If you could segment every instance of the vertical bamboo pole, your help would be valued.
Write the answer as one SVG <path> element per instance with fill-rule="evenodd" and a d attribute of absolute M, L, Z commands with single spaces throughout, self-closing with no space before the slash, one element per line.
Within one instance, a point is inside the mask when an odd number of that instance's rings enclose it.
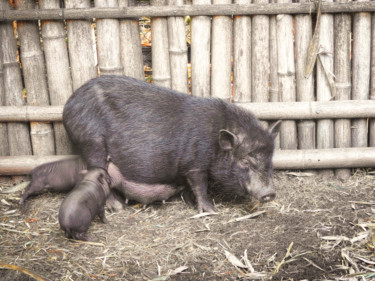
<path fill-rule="evenodd" d="M 144 74 L 143 59 L 139 27 L 138 19 L 136 18 L 134 19 L 128 19 L 120 20 L 120 47 L 121 63 L 124 69 L 124 75 L 144 80 Z M 135 6 L 135 0 L 119 0 L 119 7 L 121 8 L 131 6 Z"/>
<path fill-rule="evenodd" d="M 228 16 L 214 16 L 212 22 L 212 37 L 211 54 L 212 58 L 211 65 L 212 63 L 211 84 L 211 95 L 225 100 L 230 101 L 232 96 L 231 85 L 231 63 L 232 53 L 231 49 L 232 45 L 232 19 Z M 213 4 L 231 4 L 232 0 L 213 0 Z"/>
<path fill-rule="evenodd" d="M 170 64 L 169 55 L 168 28 L 167 23 L 167 19 L 162 17 L 154 17 L 151 22 L 152 38 L 152 67 L 153 79 L 155 84 L 170 88 L 171 86 Z M 159 7 L 166 5 L 166 0 L 151 0 L 151 5 Z"/>
<path fill-rule="evenodd" d="M 334 65 L 336 81 L 336 100 L 350 100 L 351 94 L 351 62 L 350 58 L 351 44 L 351 14 L 335 14 L 334 24 L 335 34 L 334 39 L 335 51 Z M 344 148 L 351 147 L 351 123 L 350 119 L 335 119 L 335 148 Z M 337 177 L 343 180 L 349 178 L 351 174 L 350 169 L 336 169 L 335 173 Z M 341 4 L 343 0 L 338 0 Z"/>
<path fill-rule="evenodd" d="M 293 33 L 293 19 L 291 15 L 282 14 L 277 16 L 276 20 L 277 22 L 277 35 L 278 59 L 279 89 L 282 101 L 287 102 L 296 101 L 295 74 L 294 56 Z M 282 149 L 297 149 L 297 131 L 296 122 L 292 120 L 283 121 L 280 133 L 280 144 Z M 286 0 L 279 0 L 278 3 L 287 3 L 292 1 Z"/>
<path fill-rule="evenodd" d="M 7 123 L 5 122 L 0 122 L 0 156 L 5 156 L 9 155 L 9 147 L 8 140 L 7 127 Z M 3 64 L 2 51 L 0 47 L 0 106 L 4 106 L 5 104 L 5 95 L 3 71 Z M 1 38 L 1 34 L 0 37 L 3 41 L 4 40 L 6 39 Z M 0 23 L 0 25 L 0 30 L 2 27 Z"/>
<path fill-rule="evenodd" d="M 120 25 L 118 19 L 96 19 L 97 44 L 97 48 L 99 68 L 101 75 L 123 75 L 124 68 L 121 66 L 120 55 Z M 119 7 L 117 0 L 95 0 L 95 7 L 100 8 L 114 8 Z"/>
<path fill-rule="evenodd" d="M 352 92 L 352 99 L 357 100 L 364 100 L 369 99 L 370 66 L 371 34 L 371 14 L 363 12 L 354 14 L 353 21 L 353 47 Z M 354 119 L 352 122 L 352 147 L 368 147 L 368 124 L 366 119 Z M 357 0 L 362 1 L 364 0 Z"/>
<path fill-rule="evenodd" d="M 333 14 L 322 14 L 319 32 L 320 51 L 324 51 L 326 53 L 320 55 L 320 60 L 317 60 L 317 65 L 316 82 L 317 88 L 316 92 L 318 101 L 328 101 L 332 99 L 332 95 L 327 75 L 331 75 L 333 72 L 333 53 L 334 49 L 333 22 Z M 334 148 L 334 121 L 327 119 L 317 120 L 317 148 L 319 149 Z M 320 174 L 324 177 L 330 177 L 334 175 L 333 170 L 328 169 L 320 171 Z M 326 1 L 332 2 L 332 0 L 328 0 Z"/>
<path fill-rule="evenodd" d="M 48 83 L 50 98 L 50 102 L 52 106 L 60 105 L 64 105 L 67 100 L 73 92 L 72 87 L 72 82 L 70 74 L 69 61 L 66 40 L 66 35 L 63 21 L 42 21 L 42 28 L 43 46 L 46 62 Z M 72 147 L 62 122 L 56 122 L 53 124 L 55 139 L 56 154 L 72 154 Z M 60 8 L 60 0 L 39 0 L 39 5 L 41 9 L 55 9 Z"/>
<path fill-rule="evenodd" d="M 234 16 L 234 59 L 233 79 L 234 89 L 234 94 L 233 98 L 234 102 L 251 102 L 251 18 L 248 16 Z M 252 0 L 235 0 L 235 4 L 250 4 Z"/>
<path fill-rule="evenodd" d="M 268 102 L 269 96 L 269 85 L 270 73 L 269 52 L 270 48 L 269 35 L 269 16 L 265 15 L 253 15 L 252 18 L 252 27 L 251 38 L 252 46 L 251 61 L 252 89 L 252 93 L 251 100 L 254 102 Z M 264 4 L 269 3 L 269 0 L 254 0 L 254 3 Z M 263 126 L 267 128 L 267 122 L 262 122 Z"/>
<path fill-rule="evenodd" d="M 188 83 L 188 71 L 187 66 L 188 62 L 187 53 L 187 49 L 186 34 L 184 17 L 168 17 L 168 27 L 169 45 L 169 49 L 171 69 L 171 88 L 181 92 L 187 93 L 189 92 Z M 168 0 L 168 4 L 174 6 L 183 5 L 183 0 Z"/>
<path fill-rule="evenodd" d="M 17 21 L 17 28 L 20 44 L 20 55 L 22 64 L 22 68 L 27 96 L 27 101 L 28 105 L 49 105 L 49 99 L 47 87 L 47 82 L 44 55 L 40 43 L 39 27 L 37 22 L 27 21 Z M 43 122 L 30 122 L 30 130 L 33 153 L 35 155 L 54 155 L 55 153 L 54 138 L 52 124 Z M 16 2 L 16 8 L 20 10 L 35 9 L 35 1 L 31 0 L 20 0 Z"/>
<path fill-rule="evenodd" d="M 196 16 L 192 17 L 191 28 L 191 73 L 192 95 L 194 96 L 211 97 L 210 88 L 210 55 L 211 33 L 211 18 L 206 16 Z M 193 0 L 193 5 L 207 5 L 211 4 L 211 0 Z"/>
<path fill-rule="evenodd" d="M 25 102 L 23 98 L 23 88 L 19 63 L 17 59 L 17 47 L 12 25 L 10 22 L 0 22 L 0 36 L 1 52 L 3 64 L 4 90 L 5 90 L 5 105 L 10 106 L 22 106 Z M 12 122 L 7 125 L 8 133 L 9 155 L 31 155 L 32 153 L 28 124 Z M 0 0 L 0 10 L 9 10 L 9 3 L 5 0 Z"/>
<path fill-rule="evenodd" d="M 68 42 L 68 46 L 72 77 L 73 87 L 74 92 L 82 85 L 89 80 L 97 76 L 98 73 L 97 68 L 96 51 L 94 31 L 90 20 L 67 20 Z M 91 0 L 65 0 L 65 4 L 66 8 L 87 8 L 91 7 Z"/>
<path fill-rule="evenodd" d="M 270 44 L 269 48 L 270 54 L 270 85 L 269 94 L 271 102 L 280 102 L 279 88 L 278 69 L 278 64 L 277 35 L 277 26 L 276 15 L 271 15 L 270 17 L 269 40 Z M 275 140 L 275 148 L 280 150 L 280 135 L 278 134 Z M 276 0 L 272 0 L 271 3 L 276 3 Z"/>
<path fill-rule="evenodd" d="M 305 70 L 306 68 L 309 45 L 312 38 L 312 24 L 311 15 L 305 14 L 307 15 L 295 15 L 295 41 L 296 63 L 296 85 L 297 101 L 314 101 L 314 76 L 305 77 Z M 298 145 L 299 149 L 312 149 L 316 148 L 315 122 L 311 119 L 306 121 L 302 121 L 298 123 Z M 300 0 L 300 4 L 306 2 L 306 0 Z"/>
<path fill-rule="evenodd" d="M 375 100 L 375 13 L 373 13 L 372 16 L 372 21 L 371 26 L 372 24 L 371 45 L 371 84 L 370 95 L 370 99 Z M 369 146 L 374 147 L 375 147 L 375 118 L 371 118 L 373 119 L 370 119 L 369 130 Z"/>

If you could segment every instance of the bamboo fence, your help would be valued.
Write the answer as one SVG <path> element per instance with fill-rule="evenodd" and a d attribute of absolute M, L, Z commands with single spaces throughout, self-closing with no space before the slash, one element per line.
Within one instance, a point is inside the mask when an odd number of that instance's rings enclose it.
<path fill-rule="evenodd" d="M 274 166 L 278 169 L 318 169 L 321 174 L 330 176 L 334 174 L 341 178 L 347 178 L 351 172 L 350 168 L 375 167 L 375 1 L 327 0 L 318 4 L 301 0 L 297 3 L 287 0 L 234 0 L 193 0 L 191 5 L 184 4 L 183 0 L 151 0 L 150 5 L 141 6 L 134 0 L 95 0 L 94 5 L 88 0 L 65 0 L 62 8 L 60 0 L 40 0 L 38 9 L 33 0 L 19 0 L 13 8 L 6 0 L 0 0 L 0 175 L 12 175 L 25 174 L 38 164 L 64 157 L 71 157 L 72 148 L 61 122 L 63 105 L 73 92 L 88 80 L 99 75 L 114 74 L 127 75 L 141 79 L 145 78 L 141 41 L 138 22 L 141 16 L 151 16 L 152 48 L 152 78 L 154 83 L 196 96 L 221 98 L 253 111 L 265 127 L 279 119 L 284 119 L 280 135 L 277 139 Z M 190 36 L 187 41 L 186 29 L 190 21 Z"/>

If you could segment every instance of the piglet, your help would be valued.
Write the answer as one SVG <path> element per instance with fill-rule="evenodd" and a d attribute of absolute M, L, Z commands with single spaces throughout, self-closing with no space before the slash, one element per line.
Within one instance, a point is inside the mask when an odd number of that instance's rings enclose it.
<path fill-rule="evenodd" d="M 101 168 L 93 168 L 87 172 L 82 180 L 67 196 L 62 203 L 59 212 L 59 222 L 62 230 L 64 230 L 67 237 L 79 240 L 83 240 L 85 241 L 89 239 L 86 233 L 93 219 L 98 215 L 103 223 L 107 223 L 105 216 L 104 206 L 107 198 L 110 192 L 110 179 L 107 171 Z"/>
<path fill-rule="evenodd" d="M 127 180 L 121 173 L 117 166 L 110 161 L 108 167 L 108 172 L 110 176 L 111 180 L 111 187 L 117 189 L 125 198 L 125 204 L 128 204 L 128 200 L 133 200 L 142 203 L 144 208 L 149 204 L 156 201 L 162 201 L 165 205 L 165 201 L 171 197 L 177 194 L 185 188 L 184 186 L 177 186 L 165 184 L 152 184 L 138 183 Z"/>
<path fill-rule="evenodd" d="M 73 189 L 73 188 L 79 180 L 81 178 L 80 171 L 86 169 L 85 163 L 79 158 L 75 158 L 73 159 L 66 159 L 58 161 L 43 164 L 33 169 L 30 173 L 31 181 L 25 189 L 19 203 L 23 204 L 26 199 L 31 195 L 40 193 L 45 190 L 53 191 L 58 192 L 67 192 Z"/>

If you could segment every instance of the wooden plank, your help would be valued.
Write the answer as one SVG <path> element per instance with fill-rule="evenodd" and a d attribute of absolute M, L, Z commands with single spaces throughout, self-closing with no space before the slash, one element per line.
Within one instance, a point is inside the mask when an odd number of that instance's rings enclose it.
<path fill-rule="evenodd" d="M 162 9 L 156 9 L 151 6 L 120 8 L 82 8 L 75 9 L 71 8 L 47 10 L 28 10 L 22 11 L 12 10 L 8 11 L 0 10 L 0 21 L 23 20 L 43 20 L 80 19 L 82 20 L 96 18 L 116 18 L 120 19 L 147 16 L 157 17 L 174 16 L 211 16 L 220 15 L 224 16 L 237 15 L 251 15 L 292 14 L 307 14 L 316 13 L 316 8 L 315 3 L 286 3 L 270 3 L 265 4 L 246 4 L 199 5 L 169 6 Z M 333 3 L 326 3 L 322 4 L 322 13 L 341 13 L 370 12 L 375 12 L 375 2 L 371 1 L 369 2 Z"/>

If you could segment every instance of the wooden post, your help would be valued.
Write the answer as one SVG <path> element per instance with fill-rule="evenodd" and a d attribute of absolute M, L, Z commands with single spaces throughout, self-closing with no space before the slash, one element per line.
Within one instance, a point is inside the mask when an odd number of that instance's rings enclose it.
<path fill-rule="evenodd" d="M 97 46 L 99 69 L 101 75 L 123 75 L 123 68 L 120 61 L 120 27 L 118 19 L 97 19 L 96 22 Z M 108 7 L 115 8 L 119 7 L 117 0 L 95 0 L 95 7 L 100 8 Z"/>
<path fill-rule="evenodd" d="M 120 21 L 120 49 L 121 63 L 124 69 L 124 75 L 144 80 L 144 74 L 143 59 L 139 27 L 138 18 L 133 19 L 125 19 Z M 131 6 L 135 6 L 135 0 L 119 0 L 119 7 L 121 8 Z"/>
<path fill-rule="evenodd" d="M 373 13 L 372 16 L 372 21 L 371 26 L 372 24 L 371 45 L 371 81 L 370 98 L 371 100 L 375 100 L 375 13 Z M 375 118 L 371 118 L 370 120 L 369 129 L 369 146 L 375 147 Z"/>
<path fill-rule="evenodd" d="M 152 70 L 153 80 L 155 84 L 170 88 L 171 86 L 170 64 L 169 55 L 169 47 L 168 36 L 167 19 L 165 18 L 159 17 L 155 17 L 151 19 L 152 41 Z M 151 0 L 150 4 L 154 6 L 162 6 L 166 5 L 166 0 Z"/>
<path fill-rule="evenodd" d="M 251 102 L 251 20 L 250 16 L 234 16 L 234 56 L 233 83 L 234 87 L 233 100 L 235 102 Z M 250 4 L 252 0 L 235 0 L 235 4 Z"/>
<path fill-rule="evenodd" d="M 66 40 L 66 35 L 63 21 L 41 21 L 42 28 L 43 46 L 46 62 L 47 73 L 50 102 L 52 106 L 60 105 L 64 105 L 72 93 L 72 82 L 70 74 L 69 61 Z M 53 125 L 54 130 L 56 154 L 72 154 L 72 146 L 62 123 L 56 121 Z M 41 9 L 55 9 L 60 8 L 60 0 L 40 0 L 39 5 Z"/>
<path fill-rule="evenodd" d="M 278 60 L 277 37 L 277 26 L 276 15 L 272 15 L 270 18 L 269 40 L 270 44 L 269 49 L 270 47 L 270 83 L 269 94 L 271 102 L 281 102 L 279 90 L 278 67 Z M 280 135 L 278 134 L 275 140 L 275 148 L 280 150 Z M 271 3 L 276 3 L 276 0 L 272 0 Z M 272 126 L 272 123 L 269 125 Z"/>
<path fill-rule="evenodd" d="M 225 100 L 230 101 L 232 97 L 231 82 L 231 78 L 232 38 L 232 18 L 227 16 L 213 16 L 212 25 L 212 36 L 211 53 L 212 59 L 211 63 L 212 67 L 211 78 L 211 96 L 220 98 Z M 213 4 L 232 4 L 231 0 L 213 0 Z"/>
<path fill-rule="evenodd" d="M 324 51 L 326 53 L 320 55 L 320 59 L 317 59 L 316 66 L 317 66 L 316 81 L 317 88 L 316 92 L 318 101 L 328 101 L 333 98 L 327 76 L 333 74 L 333 54 L 334 50 L 333 19 L 333 15 L 329 14 L 322 14 L 321 19 L 319 33 L 319 39 L 320 51 Z M 321 149 L 334 148 L 334 120 L 324 119 L 317 121 L 317 148 Z M 323 170 L 319 173 L 324 177 L 330 177 L 334 175 L 334 170 Z M 328 2 L 332 2 L 332 0 L 327 0 Z"/>
<path fill-rule="evenodd" d="M 336 100 L 350 100 L 351 94 L 351 62 L 350 58 L 351 44 L 351 14 L 335 14 L 334 25 L 335 33 L 334 39 L 335 51 L 334 65 L 336 81 Z M 351 147 L 351 123 L 350 119 L 335 119 L 335 148 L 344 148 Z M 338 178 L 344 180 L 350 177 L 351 173 L 350 169 L 338 169 L 334 171 Z M 342 0 L 338 1 L 342 4 Z"/>
<path fill-rule="evenodd" d="M 251 69 L 252 81 L 251 83 L 252 87 L 252 95 L 251 100 L 254 102 L 268 102 L 269 98 L 269 82 L 270 74 L 269 51 L 269 16 L 265 15 L 254 15 L 252 18 L 252 31 L 251 35 L 252 49 L 251 57 L 252 71 Z M 267 0 L 254 0 L 254 3 L 264 4 L 268 4 L 270 2 Z M 267 122 L 262 122 L 263 126 L 267 128 Z"/>
<path fill-rule="evenodd" d="M 8 135 L 7 132 L 7 123 L 0 122 L 0 156 L 4 156 L 9 155 Z M 5 95 L 3 71 L 3 59 L 1 47 L 0 48 L 0 105 L 3 106 L 5 105 Z M 0 31 L 2 27 L 0 22 L 0 24 Z"/>
<path fill-rule="evenodd" d="M 68 20 L 67 23 L 68 39 L 69 55 L 72 75 L 73 89 L 75 91 L 86 82 L 98 75 L 96 53 L 95 38 L 91 20 Z M 91 2 L 88 0 L 66 0 L 65 2 L 66 8 L 89 8 Z"/>
<path fill-rule="evenodd" d="M 40 43 L 40 38 L 38 24 L 37 22 L 27 21 L 17 21 L 17 28 L 20 44 L 20 55 L 22 64 L 22 68 L 26 91 L 28 105 L 49 105 L 49 99 L 47 87 L 47 83 L 44 56 Z M 40 122 L 30 122 L 30 130 L 33 153 L 35 155 L 51 155 L 55 154 L 54 138 L 52 124 Z M 21 0 L 16 2 L 16 6 L 17 10 L 35 9 L 35 1 L 31 0 Z"/>
<path fill-rule="evenodd" d="M 12 25 L 10 22 L 0 22 L 0 37 L 1 51 L 3 66 L 3 75 L 5 95 L 5 105 L 10 106 L 20 106 L 25 104 L 23 97 L 23 88 L 19 63 L 17 59 L 17 47 Z M 8 133 L 9 155 L 31 155 L 32 153 L 28 124 L 22 123 L 9 123 L 7 127 Z M 9 3 L 5 0 L 0 0 L 0 10 L 9 10 Z"/>
<path fill-rule="evenodd" d="M 186 34 L 184 17 L 168 17 L 168 27 L 169 45 L 169 49 L 171 69 L 171 85 L 172 89 L 185 93 L 189 93 L 188 82 L 188 74 L 187 63 L 188 65 L 187 49 Z M 183 5 L 183 0 L 169 0 L 168 3 L 169 5 L 178 6 Z"/>
<path fill-rule="evenodd" d="M 353 48 L 352 91 L 352 99 L 357 100 L 365 100 L 369 99 L 370 68 L 371 32 L 371 14 L 363 12 L 354 14 L 353 21 Z M 365 119 L 354 119 L 352 122 L 352 147 L 368 147 L 368 121 Z"/>
<path fill-rule="evenodd" d="M 277 16 L 277 35 L 278 59 L 279 89 L 282 101 L 287 102 L 296 101 L 295 76 L 294 54 L 293 35 L 293 19 L 291 15 L 282 14 Z M 280 144 L 282 149 L 297 149 L 297 134 L 296 121 L 290 120 L 283 121 L 280 133 Z M 290 0 L 279 0 L 278 3 L 288 3 Z"/>
<path fill-rule="evenodd" d="M 305 70 L 306 68 L 309 45 L 312 38 L 312 24 L 311 15 L 295 15 L 295 41 L 296 63 L 296 85 L 297 101 L 314 101 L 314 75 L 310 75 L 309 77 L 305 77 Z M 311 120 L 303 121 L 298 123 L 298 149 L 312 149 L 316 148 L 316 133 L 315 122 Z M 300 4 L 306 2 L 305 0 L 300 0 Z"/>
<path fill-rule="evenodd" d="M 211 40 L 211 18 L 207 16 L 196 16 L 192 17 L 191 28 L 191 82 L 192 86 L 191 90 L 193 96 L 209 97 L 211 96 L 210 89 L 210 54 L 211 46 L 210 48 Z M 211 0 L 193 0 L 193 5 L 211 5 Z"/>

